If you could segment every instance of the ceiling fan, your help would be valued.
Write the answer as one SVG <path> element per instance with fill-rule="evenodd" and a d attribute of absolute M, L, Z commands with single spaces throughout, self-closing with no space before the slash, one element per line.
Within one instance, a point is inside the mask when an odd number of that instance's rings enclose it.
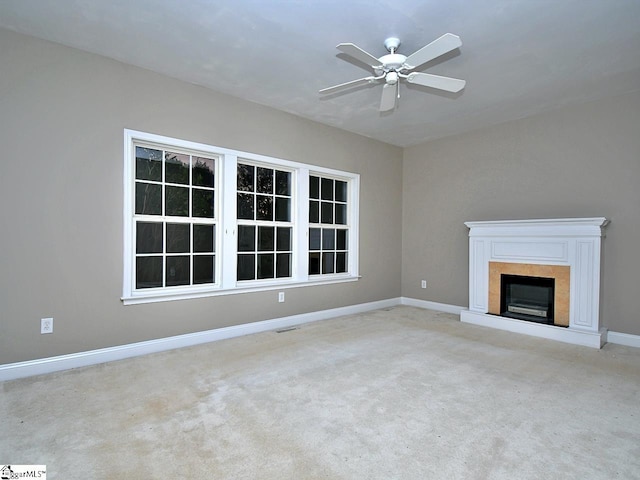
<path fill-rule="evenodd" d="M 462 42 L 458 36 L 447 33 L 407 57 L 396 52 L 401 43 L 398 38 L 392 37 L 385 40 L 384 45 L 389 53 L 379 58 L 375 57 L 354 44 L 350 43 L 340 43 L 336 48 L 348 55 L 368 65 L 373 68 L 375 75 L 332 86 L 318 91 L 322 94 L 331 93 L 347 88 L 385 80 L 379 110 L 382 112 L 394 109 L 398 97 L 400 80 L 404 78 L 407 82 L 455 93 L 463 89 L 466 83 L 464 80 L 411 71 L 418 67 L 461 46 Z"/>

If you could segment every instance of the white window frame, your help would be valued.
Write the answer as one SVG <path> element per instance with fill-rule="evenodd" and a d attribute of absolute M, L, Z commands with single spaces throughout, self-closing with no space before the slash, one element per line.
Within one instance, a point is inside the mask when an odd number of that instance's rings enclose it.
<path fill-rule="evenodd" d="M 321 190 L 322 179 L 329 179 L 334 181 L 341 181 L 347 183 L 347 196 L 346 200 L 347 210 L 347 218 L 345 224 L 341 224 L 335 223 L 335 216 L 334 217 L 334 222 L 330 223 L 323 223 L 321 219 L 322 213 L 321 205 L 323 201 L 321 193 L 318 198 L 319 208 L 319 222 L 315 223 L 309 223 L 307 227 L 307 233 L 311 229 L 320 229 L 321 231 L 325 229 L 344 230 L 348 231 L 347 238 L 347 272 L 343 273 L 322 273 L 323 264 L 321 259 L 320 269 L 320 273 L 314 274 L 309 274 L 309 278 L 325 278 L 343 275 L 350 272 L 350 256 L 357 243 L 351 244 L 351 235 L 352 229 L 351 224 L 353 220 L 351 216 L 352 212 L 351 203 L 354 199 L 351 195 L 351 188 L 349 178 L 325 173 L 316 169 L 308 173 L 312 176 L 318 177 L 320 182 L 319 189 Z M 342 202 L 336 201 L 335 199 L 330 201 L 334 205 Z M 327 251 L 321 246 L 321 254 Z M 311 199 L 309 194 L 308 200 L 317 200 L 315 199 Z M 335 215 L 335 208 L 333 211 Z"/>
<path fill-rule="evenodd" d="M 261 226 L 284 227 L 288 227 L 292 229 L 291 244 L 292 257 L 291 272 L 291 276 L 271 279 L 257 279 L 237 281 L 239 286 L 245 286 L 262 285 L 277 282 L 285 282 L 295 277 L 295 256 L 294 252 L 296 248 L 295 237 L 297 224 L 298 212 L 296 208 L 297 198 L 297 191 L 296 187 L 297 181 L 297 170 L 270 163 L 261 163 L 245 158 L 239 158 L 237 163 L 253 166 L 257 176 L 257 168 L 265 168 L 289 172 L 291 175 L 291 209 L 289 222 L 254 220 L 236 219 L 235 225 L 237 229 L 241 225 L 253 225 L 257 229 Z M 256 250 L 254 254 L 257 258 L 259 252 L 256 244 Z M 255 196 L 259 194 L 256 192 L 248 192 Z M 276 205 L 274 200 L 273 206 L 274 210 Z M 277 267 L 274 261 L 274 270 Z M 274 240 L 274 250 L 275 248 L 275 238 Z M 236 189 L 236 193 L 240 193 Z M 273 195 L 275 200 L 275 192 Z"/>
<path fill-rule="evenodd" d="M 128 129 L 124 129 L 124 168 L 123 183 L 124 191 L 123 294 L 121 299 L 125 305 L 175 300 L 335 283 L 357 281 L 359 277 L 358 253 L 359 197 L 360 178 L 358 174 L 204 144 Z M 159 148 L 185 150 L 215 156 L 216 226 L 215 269 L 216 279 L 214 284 L 146 289 L 135 289 L 135 247 L 136 243 L 134 227 L 135 187 L 135 143 L 142 143 Z M 237 253 L 236 185 L 237 177 L 237 164 L 244 161 L 263 165 L 270 168 L 292 171 L 292 277 L 264 280 L 236 281 Z M 308 275 L 309 191 L 309 173 L 315 175 L 325 175 L 348 182 L 348 214 L 349 223 L 347 272 L 338 274 Z"/>

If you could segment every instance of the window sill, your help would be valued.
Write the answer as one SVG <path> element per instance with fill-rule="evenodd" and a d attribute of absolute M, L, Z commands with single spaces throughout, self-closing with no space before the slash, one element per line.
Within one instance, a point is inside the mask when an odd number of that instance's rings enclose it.
<path fill-rule="evenodd" d="M 276 283 L 243 285 L 225 289 L 219 288 L 196 291 L 170 292 L 164 292 L 149 294 L 145 292 L 122 297 L 121 299 L 124 305 L 131 305 L 191 299 L 240 294 L 296 288 L 323 285 L 345 283 L 358 281 L 361 277 L 359 276 L 344 276 L 340 275 L 327 278 L 321 278 L 302 281 L 292 281 L 284 283 Z"/>

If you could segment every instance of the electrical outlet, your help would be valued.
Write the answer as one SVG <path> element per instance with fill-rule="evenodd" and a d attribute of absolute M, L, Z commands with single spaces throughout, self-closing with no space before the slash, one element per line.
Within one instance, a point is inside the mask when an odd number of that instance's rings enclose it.
<path fill-rule="evenodd" d="M 426 280 L 422 280 L 421 283 L 421 287 L 422 289 L 426 289 L 427 287 L 427 282 Z"/>
<path fill-rule="evenodd" d="M 53 318 L 42 318 L 41 321 L 41 334 L 46 334 L 53 333 Z"/>
<path fill-rule="evenodd" d="M 278 302 L 282 303 L 285 302 L 285 292 L 279 292 L 278 295 Z"/>

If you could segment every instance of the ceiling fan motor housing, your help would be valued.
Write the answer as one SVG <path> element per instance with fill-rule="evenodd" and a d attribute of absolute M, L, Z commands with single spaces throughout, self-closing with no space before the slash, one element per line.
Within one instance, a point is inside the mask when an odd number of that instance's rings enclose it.
<path fill-rule="evenodd" d="M 407 57 L 401 54 L 397 54 L 388 54 L 378 58 L 382 65 L 383 71 L 401 70 Z"/>

